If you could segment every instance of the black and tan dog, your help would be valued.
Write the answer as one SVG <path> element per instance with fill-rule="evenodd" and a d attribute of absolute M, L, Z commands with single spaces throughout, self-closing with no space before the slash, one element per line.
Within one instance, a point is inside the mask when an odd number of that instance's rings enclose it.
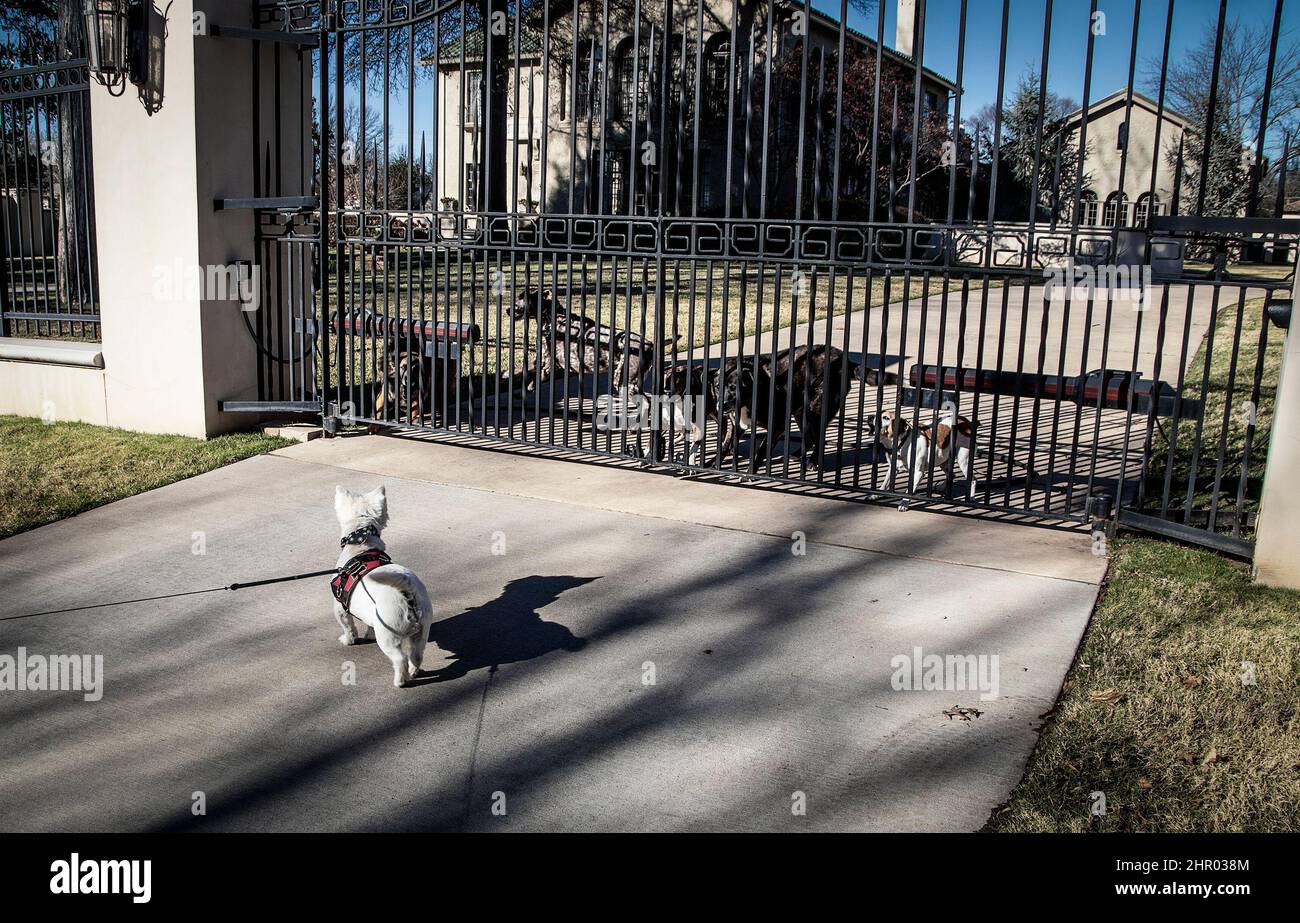
<path fill-rule="evenodd" d="M 633 333 L 598 324 L 590 318 L 560 309 L 550 289 L 533 289 L 520 296 L 511 310 L 511 317 L 518 322 L 537 322 L 538 328 L 534 335 L 539 346 L 538 360 L 531 369 L 525 369 L 519 394 L 535 391 L 540 383 L 557 375 L 611 374 L 611 388 L 625 399 L 641 392 L 644 379 L 654 366 L 655 344 Z"/>
<path fill-rule="evenodd" d="M 438 422 L 442 414 L 459 401 L 468 400 L 475 391 L 476 382 L 473 376 L 458 380 L 459 364 L 454 360 L 426 355 L 425 340 L 411 342 L 411 349 L 405 349 L 398 343 L 389 357 L 387 373 L 375 399 L 375 417 L 399 424 L 416 425 Z"/>
<path fill-rule="evenodd" d="M 375 404 L 375 416 L 380 419 L 391 418 L 394 422 L 417 425 L 423 422 L 426 414 L 432 414 L 431 397 L 433 374 L 433 362 L 414 351 L 404 351 L 390 363 L 387 377 L 377 396 Z"/>

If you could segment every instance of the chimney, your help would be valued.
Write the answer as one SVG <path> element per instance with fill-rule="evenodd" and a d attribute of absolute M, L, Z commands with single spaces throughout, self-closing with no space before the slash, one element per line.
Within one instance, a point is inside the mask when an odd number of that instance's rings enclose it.
<path fill-rule="evenodd" d="M 895 49 L 899 52 L 910 57 L 914 52 L 914 36 L 916 0 L 897 0 L 896 7 L 896 24 Z"/>

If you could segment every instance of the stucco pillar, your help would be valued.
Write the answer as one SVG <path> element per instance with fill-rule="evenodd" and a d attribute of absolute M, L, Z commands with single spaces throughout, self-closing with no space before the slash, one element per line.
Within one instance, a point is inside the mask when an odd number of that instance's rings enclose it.
<path fill-rule="evenodd" d="M 1254 570 L 1256 581 L 1270 585 L 1300 589 L 1300 333 L 1296 330 L 1297 321 L 1294 312 L 1286 335 L 1268 454 L 1255 547 Z M 1293 301 L 1297 290 L 1293 288 Z"/>
<path fill-rule="evenodd" d="M 245 326 L 239 300 L 209 285 L 210 269 L 256 259 L 253 210 L 217 210 L 213 200 L 253 196 L 255 165 L 263 159 L 254 149 L 253 55 L 278 53 L 270 44 L 194 33 L 196 3 L 209 24 L 252 27 L 245 0 L 175 0 L 167 13 L 161 107 L 150 115 L 131 84 L 119 98 L 95 84 L 91 91 L 100 305 L 108 424 L 135 430 L 204 436 L 251 425 L 256 419 L 218 411 L 218 400 L 256 400 L 256 347 Z M 263 126 L 277 101 L 267 80 L 258 100 Z M 278 104 L 301 120 L 304 99 L 281 96 Z M 312 111 L 307 90 L 305 112 Z"/>

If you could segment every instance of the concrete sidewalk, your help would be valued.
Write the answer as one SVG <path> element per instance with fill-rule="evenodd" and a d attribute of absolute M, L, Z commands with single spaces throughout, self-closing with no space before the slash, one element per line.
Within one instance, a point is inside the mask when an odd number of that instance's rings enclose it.
<path fill-rule="evenodd" d="M 324 579 L 0 623 L 0 654 L 102 654 L 105 672 L 103 700 L 87 703 L 78 692 L 0 692 L 0 830 L 279 830 L 464 829 L 487 830 L 976 830 L 1017 781 L 1089 616 L 1104 568 L 1083 534 L 673 479 L 636 471 L 409 440 L 363 437 L 313 442 L 255 458 L 0 542 L 0 573 L 9 603 L 6 615 L 209 587 L 332 566 L 337 546 L 332 487 L 387 485 L 393 519 L 385 535 L 394 557 L 424 575 L 435 603 L 434 641 L 420 686 L 394 690 L 388 664 L 374 646 L 341 647 Z M 998 657 L 998 695 L 983 702 L 979 690 L 896 691 L 891 658 L 922 653 Z M 953 704 L 984 711 L 969 723 L 944 717 Z M 805 554 L 792 554 L 793 532 L 805 534 Z M 348 661 L 355 665 L 356 685 L 343 684 Z M 207 815 L 191 812 L 202 791 Z"/>

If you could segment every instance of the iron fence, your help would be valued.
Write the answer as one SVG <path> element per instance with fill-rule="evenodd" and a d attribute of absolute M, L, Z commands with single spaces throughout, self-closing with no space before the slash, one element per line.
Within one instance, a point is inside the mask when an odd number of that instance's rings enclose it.
<path fill-rule="evenodd" d="M 1300 55 L 1280 40 L 1281 0 L 1259 22 L 1271 51 L 1248 77 L 1251 106 L 1223 101 L 1216 90 L 1242 39 L 1223 2 L 1202 46 L 1204 86 L 1177 68 L 1170 42 L 1192 9 L 1134 0 L 1130 20 L 1098 30 L 1098 4 L 1041 4 L 1041 20 L 1012 21 L 1009 0 L 990 18 L 965 0 L 901 3 L 891 48 L 884 2 L 866 18 L 843 0 L 829 13 L 806 2 L 628 0 L 435 2 L 366 2 L 265 4 L 257 26 L 278 33 L 272 68 L 258 49 L 260 80 L 313 99 L 310 117 L 276 122 L 259 140 L 259 226 L 271 306 L 256 332 L 265 362 L 260 408 L 321 409 L 328 426 L 411 427 L 851 497 L 966 509 L 1068 525 L 1112 517 L 1249 556 L 1283 334 L 1271 325 L 1292 282 L 1298 224 L 1282 216 L 1297 100 L 1278 82 Z M 270 156 L 296 130 L 312 157 L 314 180 L 291 182 Z M 1042 45 L 1019 83 L 1008 45 L 1028 29 Z M 1100 41 L 1124 42 L 1126 67 L 1099 67 Z M 972 76 L 997 74 L 987 107 L 978 111 Z M 1077 105 L 1055 92 L 1057 80 L 1076 88 Z M 1142 55 L 1149 54 L 1149 83 L 1137 86 Z"/>
<path fill-rule="evenodd" d="M 0 46 L 0 336 L 99 339 L 99 323 L 87 60 L 75 17 L 73 25 L 1 37 Z"/>

